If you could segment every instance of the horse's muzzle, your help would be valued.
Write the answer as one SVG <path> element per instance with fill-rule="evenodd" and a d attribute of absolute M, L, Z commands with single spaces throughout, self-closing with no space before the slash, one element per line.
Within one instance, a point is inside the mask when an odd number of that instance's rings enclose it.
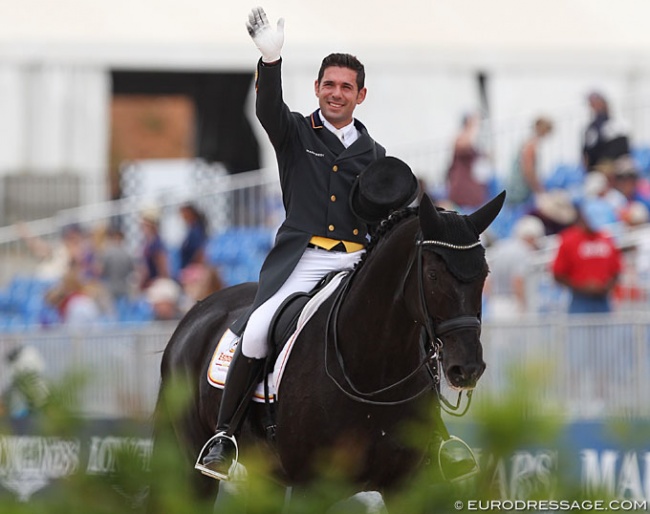
<path fill-rule="evenodd" d="M 460 389 L 473 389 L 482 375 L 486 367 L 484 361 L 474 363 L 470 363 L 461 365 L 450 365 L 445 371 L 446 378 L 450 386 Z"/>

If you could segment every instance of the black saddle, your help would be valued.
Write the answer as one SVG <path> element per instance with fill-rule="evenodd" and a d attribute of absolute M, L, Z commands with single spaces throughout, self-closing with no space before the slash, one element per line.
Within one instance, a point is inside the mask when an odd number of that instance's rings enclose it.
<path fill-rule="evenodd" d="M 337 270 L 328 274 L 310 291 L 306 293 L 301 292 L 295 293 L 286 298 L 275 313 L 270 326 L 268 339 L 273 361 L 280 352 L 296 329 L 298 320 L 305 305 L 339 273 Z"/>

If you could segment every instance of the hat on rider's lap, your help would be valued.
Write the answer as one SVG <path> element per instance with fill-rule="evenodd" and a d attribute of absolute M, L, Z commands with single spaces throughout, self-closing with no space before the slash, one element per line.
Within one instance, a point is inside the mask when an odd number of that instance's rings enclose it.
<path fill-rule="evenodd" d="M 418 190 L 418 182 L 410 167 L 406 163 L 395 157 L 388 156 L 376 160 L 361 172 L 355 181 L 350 192 L 349 202 L 352 212 L 359 218 L 367 223 L 376 223 L 386 218 L 393 211 L 407 206 L 416 198 Z"/>

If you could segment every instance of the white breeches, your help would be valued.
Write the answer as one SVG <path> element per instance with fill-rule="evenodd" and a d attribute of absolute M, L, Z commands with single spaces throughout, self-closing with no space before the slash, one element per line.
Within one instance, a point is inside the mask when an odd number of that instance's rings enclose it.
<path fill-rule="evenodd" d="M 306 248 L 300 260 L 286 281 L 275 294 L 257 308 L 251 315 L 242 336 L 241 348 L 244 355 L 250 358 L 264 358 L 268 352 L 267 338 L 272 319 L 277 309 L 287 297 L 296 292 L 308 292 L 327 274 L 333 271 L 351 269 L 360 259 L 365 251 L 363 250 L 351 253 L 335 252 L 312 248 Z"/>

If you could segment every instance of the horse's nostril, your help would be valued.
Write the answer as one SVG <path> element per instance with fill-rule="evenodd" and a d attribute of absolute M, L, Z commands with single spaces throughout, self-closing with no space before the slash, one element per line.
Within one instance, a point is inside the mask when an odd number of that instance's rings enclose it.
<path fill-rule="evenodd" d="M 468 386 L 466 385 L 474 386 L 482 374 L 485 368 L 485 364 L 476 364 L 469 364 L 464 366 L 456 365 L 450 366 L 447 372 L 447 376 L 452 384 L 458 386 Z"/>
<path fill-rule="evenodd" d="M 465 378 L 465 373 L 463 367 L 457 365 L 453 365 L 448 369 L 447 374 L 452 383 L 456 384 L 463 381 Z"/>

